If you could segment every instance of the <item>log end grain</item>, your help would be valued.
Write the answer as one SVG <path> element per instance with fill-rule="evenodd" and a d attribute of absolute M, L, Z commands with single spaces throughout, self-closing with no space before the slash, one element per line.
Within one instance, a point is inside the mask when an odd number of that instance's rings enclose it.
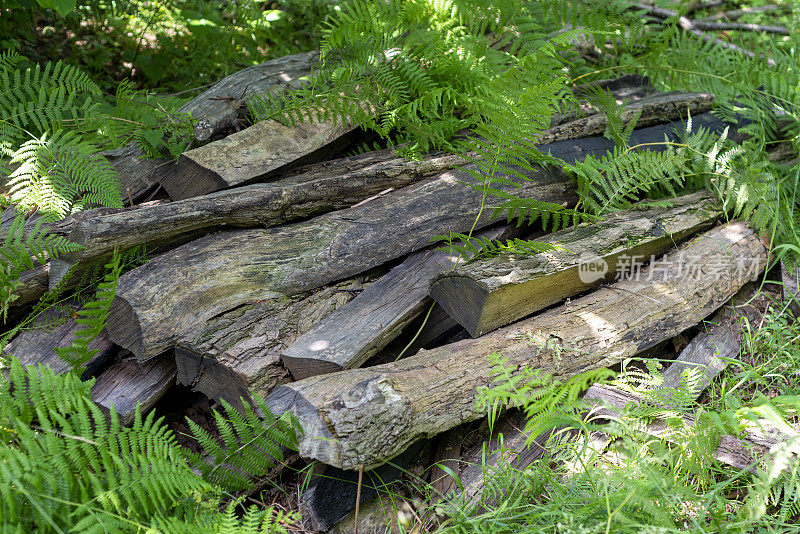
<path fill-rule="evenodd" d="M 343 366 L 327 359 L 321 359 L 302 357 L 295 357 L 288 350 L 282 356 L 283 361 L 289 371 L 295 380 L 300 380 L 312 376 L 327 374 L 343 370 Z M 311 351 L 325 350 L 322 344 L 319 349 L 313 345 L 307 348 Z"/>
<path fill-rule="evenodd" d="M 220 190 L 228 187 L 228 185 L 217 172 L 201 165 L 192 159 L 190 153 L 185 153 L 180 156 L 178 163 L 172 166 L 171 171 L 160 182 L 172 200 L 182 200 Z"/>
<path fill-rule="evenodd" d="M 126 299 L 116 296 L 111 305 L 107 321 L 107 328 L 109 339 L 118 345 L 132 352 L 137 357 L 143 353 L 143 346 L 142 331 L 136 311 L 133 307 Z"/>
<path fill-rule="evenodd" d="M 431 285 L 430 295 L 443 309 L 469 332 L 471 336 L 478 337 L 485 329 L 483 312 L 486 308 L 486 301 L 489 296 L 488 289 L 469 277 L 445 276 L 436 277 Z"/>

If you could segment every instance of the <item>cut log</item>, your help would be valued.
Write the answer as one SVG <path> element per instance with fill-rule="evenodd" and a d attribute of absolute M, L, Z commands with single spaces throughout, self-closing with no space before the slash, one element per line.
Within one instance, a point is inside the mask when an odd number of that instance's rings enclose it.
<path fill-rule="evenodd" d="M 280 360 L 280 353 L 300 335 L 333 311 L 344 305 L 367 286 L 359 280 L 350 280 L 308 294 L 267 300 L 235 309 L 203 324 L 180 340 L 175 349 L 175 359 L 178 372 L 177 382 L 200 392 L 212 399 L 223 399 L 235 406 L 241 405 L 241 398 L 252 403 L 254 395 L 266 396 L 276 385 L 288 379 L 288 373 Z"/>
<path fill-rule="evenodd" d="M 243 185 L 267 178 L 286 168 L 328 159 L 342 149 L 348 143 L 348 135 L 355 131 L 355 126 L 331 122 L 307 122 L 287 126 L 275 120 L 264 120 L 225 138 L 183 153 L 176 164 L 160 176 L 159 182 L 173 200 L 186 199 L 237 186 Z"/>
<path fill-rule="evenodd" d="M 142 414 L 150 410 L 163 395 L 175 382 L 176 371 L 173 359 L 169 357 L 163 357 L 141 364 L 133 359 L 127 359 L 113 365 L 100 374 L 92 388 L 92 399 L 104 412 L 108 414 L 112 405 L 118 414 L 122 423 L 128 425 L 132 424 L 138 405 Z"/>
<path fill-rule="evenodd" d="M 57 374 L 67 373 L 72 367 L 57 355 L 55 348 L 70 346 L 75 338 L 75 334 L 81 327 L 75 321 L 72 314 L 82 306 L 74 298 L 64 303 L 47 309 L 40 314 L 29 329 L 24 330 L 8 343 L 3 351 L 4 355 L 16 356 L 23 365 L 30 366 L 45 364 Z M 85 364 L 83 378 L 95 375 L 117 352 L 117 348 L 109 340 L 104 329 L 88 346 L 88 350 L 98 350 L 93 359 Z"/>
<path fill-rule="evenodd" d="M 383 348 L 401 332 L 404 328 L 430 308 L 432 304 L 427 294 L 431 279 L 437 274 L 452 267 L 459 260 L 447 251 L 427 250 L 413 254 L 402 263 L 374 283 L 347 305 L 332 313 L 299 338 L 282 353 L 283 361 L 295 379 L 299 379 L 360 366 Z M 504 240 L 519 234 L 516 226 L 506 226 L 487 230 L 479 235 L 483 238 Z"/>
<path fill-rule="evenodd" d="M 299 447 L 301 456 L 346 469 L 371 468 L 393 457 L 421 437 L 435 435 L 484 414 L 476 405 L 476 389 L 491 384 L 494 378 L 489 354 L 501 352 L 511 370 L 530 365 L 561 379 L 590 369 L 609 366 L 674 336 L 708 316 L 764 268 L 767 253 L 757 237 L 744 223 L 733 223 L 709 231 L 686 244 L 652 268 L 644 269 L 640 278 L 624 280 L 542 314 L 475 339 L 469 339 L 420 353 L 396 363 L 314 377 L 278 387 L 267 399 L 273 412 L 293 411 L 305 431 Z M 700 265 L 715 265 L 714 269 L 700 269 Z"/>
<path fill-rule="evenodd" d="M 87 248 L 51 262 L 50 279 L 51 286 L 58 282 L 72 265 L 78 263 L 87 265 L 102 261 L 110 256 L 115 248 L 122 250 L 139 245 L 147 245 L 148 250 L 175 244 L 192 237 L 224 227 L 271 227 L 330 211 L 346 208 L 375 195 L 379 195 L 440 173 L 463 162 L 454 155 L 439 153 L 429 155 L 418 161 L 409 161 L 396 155 L 391 149 L 320 163 L 298 170 L 296 174 L 271 183 L 251 185 L 189 199 L 89 218 L 79 224 L 69 233 L 68 239 Z"/>
<path fill-rule="evenodd" d="M 663 253 L 685 238 L 713 224 L 721 214 L 716 203 L 708 192 L 701 192 L 674 199 L 672 208 L 652 207 L 648 209 L 638 206 L 610 215 L 599 223 L 584 224 L 545 236 L 535 241 L 557 246 L 564 249 L 528 256 L 502 255 L 461 266 L 437 276 L 430 287 L 430 295 L 475 338 L 617 276 L 635 264 Z"/>
<path fill-rule="evenodd" d="M 359 273 L 425 247 L 432 235 L 467 231 L 475 224 L 479 229 L 492 223 L 492 214 L 485 211 L 476 223 L 475 217 L 481 204 L 479 193 L 464 183 L 468 178 L 459 171 L 445 173 L 351 208 L 323 215 L 302 223 L 272 229 L 231 231 L 207 236 L 185 245 L 122 276 L 108 322 L 109 337 L 117 344 L 132 351 L 142 362 L 172 347 L 177 340 L 215 316 L 242 305 L 265 299 L 297 294 Z M 540 169 L 527 174 L 531 178 L 512 190 L 517 196 L 570 205 L 575 201 L 573 185 L 569 178 L 556 169 Z M 587 138 L 553 143 L 542 148 L 569 162 L 594 154 L 606 153 L 614 145 L 606 138 Z M 633 133 L 630 143 L 659 142 L 683 128 L 683 122 L 642 129 Z M 693 126 L 719 130 L 725 126 L 709 113 L 693 118 Z"/>
<path fill-rule="evenodd" d="M 318 52 L 305 52 L 275 59 L 245 69 L 230 75 L 180 108 L 179 112 L 188 113 L 198 120 L 194 129 L 196 140 L 205 141 L 236 126 L 240 108 L 244 105 L 247 97 L 256 93 L 278 93 L 301 86 L 303 77 L 309 75 L 318 57 Z M 132 143 L 121 148 L 103 152 L 118 173 L 124 198 L 131 198 L 135 203 L 156 185 L 162 175 L 169 172 L 173 164 L 167 159 L 146 160 L 136 145 Z"/>
<path fill-rule="evenodd" d="M 800 318 L 800 268 L 798 268 L 799 263 L 797 259 L 788 261 L 784 260 L 781 264 L 781 275 L 783 287 L 783 297 L 789 304 L 789 308 L 796 318 Z"/>
<path fill-rule="evenodd" d="M 683 372 L 689 370 L 696 374 L 698 389 L 693 391 L 698 397 L 709 383 L 725 369 L 729 360 L 738 357 L 740 350 L 740 338 L 742 331 L 742 319 L 747 318 L 752 322 L 760 312 L 755 306 L 747 304 L 757 292 L 758 284 L 748 283 L 723 307 L 701 325 L 702 329 L 681 352 L 678 358 L 662 372 L 662 388 L 680 388 Z M 517 410 L 503 416 L 496 428 L 496 434 L 487 447 L 492 453 L 487 454 L 483 444 L 469 450 L 465 456 L 459 479 L 462 485 L 461 497 L 475 505 L 482 497 L 486 474 L 507 466 L 522 471 L 544 453 L 550 433 L 535 438 L 524 432 L 525 416 Z"/>

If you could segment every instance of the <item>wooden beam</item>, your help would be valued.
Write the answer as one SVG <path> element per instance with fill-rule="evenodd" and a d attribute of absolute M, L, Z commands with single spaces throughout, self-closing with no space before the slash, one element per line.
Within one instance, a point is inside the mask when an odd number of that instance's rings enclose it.
<path fill-rule="evenodd" d="M 255 301 L 298 294 L 359 273 L 425 247 L 431 236 L 451 231 L 466 232 L 476 223 L 476 228 L 483 228 L 493 222 L 492 213 L 485 212 L 475 223 L 481 199 L 479 193 L 464 183 L 468 178 L 459 171 L 447 172 L 351 208 L 319 216 L 308 221 L 278 228 L 232 231 L 210 235 L 189 243 L 122 276 L 108 322 L 109 337 L 117 344 L 132 351 L 142 362 L 172 347 L 183 335 L 221 313 Z M 572 181 L 557 169 L 536 169 L 512 191 L 515 195 L 568 205 L 576 201 Z M 559 142 L 542 146 L 555 156 L 572 162 L 591 154 L 605 154 L 614 144 L 606 138 L 587 138 Z M 660 142 L 684 127 L 681 121 L 633 132 L 630 143 Z M 715 117 L 705 114 L 693 118 L 693 127 L 717 130 L 725 126 Z M 487 202 L 499 200 L 490 197 Z"/>
<path fill-rule="evenodd" d="M 98 376 L 92 388 L 92 399 L 105 413 L 109 413 L 112 404 L 123 424 L 129 425 L 133 422 L 137 406 L 140 406 L 142 414 L 150 410 L 163 395 L 175 382 L 176 371 L 173 359 L 169 357 L 161 357 L 142 364 L 132 359 L 126 359 L 111 366 Z"/>
<path fill-rule="evenodd" d="M 511 369 L 532 365 L 561 379 L 590 369 L 610 366 L 677 334 L 703 319 L 723 304 L 766 263 L 766 251 L 756 235 L 744 223 L 733 223 L 708 231 L 680 247 L 677 253 L 668 255 L 652 270 L 646 268 L 640 278 L 621 281 L 534 317 L 483 336 L 424 351 L 399 362 L 314 377 L 278 387 L 267 399 L 273 412 L 293 411 L 305 431 L 300 443 L 300 456 L 345 469 L 370 468 L 392 458 L 421 437 L 435 435 L 464 422 L 482 417 L 483 412 L 476 407 L 476 389 L 491 384 L 494 378 L 489 354 L 500 352 Z M 692 269 L 688 274 L 684 258 L 691 258 L 691 265 L 715 265 L 715 269 Z"/>
<path fill-rule="evenodd" d="M 186 199 L 262 180 L 289 166 L 295 166 L 323 160 L 335 155 L 348 141 L 347 136 L 356 130 L 354 126 L 332 122 L 307 122 L 287 126 L 275 120 L 264 120 L 222 139 L 183 153 L 176 164 L 160 176 L 159 182 L 173 200 Z"/>
<path fill-rule="evenodd" d="M 122 250 L 144 244 L 151 250 L 176 246 L 183 241 L 221 228 L 272 227 L 331 211 L 346 208 L 373 196 L 387 194 L 391 191 L 435 175 L 462 163 L 461 159 L 454 155 L 439 153 L 427 155 L 420 160 L 410 161 L 396 155 L 392 148 L 321 163 L 298 169 L 296 173 L 275 182 L 245 186 L 189 199 L 90 217 L 74 226 L 67 238 L 84 246 L 84 250 L 73 253 L 51 262 L 50 285 L 57 283 L 72 265 L 91 265 L 109 258 L 115 248 Z"/>
<path fill-rule="evenodd" d="M 672 200 L 672 208 L 654 207 L 647 209 L 640 206 L 612 214 L 598 223 L 584 224 L 547 235 L 534 241 L 557 246 L 563 249 L 528 256 L 502 255 L 457 267 L 435 277 L 430 288 L 430 295 L 475 338 L 617 276 L 620 269 L 629 269 L 632 263 L 646 261 L 665 252 L 687 237 L 713 224 L 721 214 L 717 204 L 708 192 L 700 192 Z"/>
<path fill-rule="evenodd" d="M 428 310 L 432 304 L 427 295 L 431 280 L 438 273 L 451 269 L 456 262 L 463 261 L 448 252 L 436 250 L 425 250 L 413 254 L 403 262 L 358 295 L 353 301 L 331 313 L 310 330 L 301 336 L 282 353 L 283 362 L 296 379 L 352 368 L 359 367 L 382 349 L 413 321 Z M 482 231 L 480 237 L 495 240 L 504 240 L 519 234 L 516 226 L 503 226 Z"/>

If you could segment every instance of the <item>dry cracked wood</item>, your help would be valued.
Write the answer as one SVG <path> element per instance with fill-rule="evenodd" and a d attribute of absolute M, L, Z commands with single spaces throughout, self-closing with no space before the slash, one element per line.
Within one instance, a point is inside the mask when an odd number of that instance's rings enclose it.
<path fill-rule="evenodd" d="M 448 252 L 436 250 L 426 250 L 415 253 L 371 285 L 351 302 L 332 313 L 290 345 L 282 354 L 283 361 L 295 379 L 299 379 L 360 366 L 383 348 L 432 305 L 427 293 L 431 279 L 437 274 L 452 267 L 459 259 Z M 519 234 L 517 226 L 505 226 L 486 230 L 479 237 L 502 241 Z"/>
<path fill-rule="evenodd" d="M 676 388 L 680 386 L 684 370 L 694 374 L 698 388 L 694 393 L 699 396 L 711 381 L 722 372 L 731 358 L 736 358 L 740 352 L 740 338 L 742 331 L 742 319 L 746 317 L 752 324 L 760 314 L 757 307 L 747 303 L 757 291 L 757 283 L 748 283 L 725 305 L 701 325 L 701 330 L 681 352 L 678 358 L 662 372 L 661 388 Z M 464 467 L 458 473 L 461 484 L 461 497 L 474 504 L 481 499 L 485 482 L 484 474 L 506 466 L 522 470 L 540 457 L 544 451 L 550 433 L 535 438 L 524 431 L 525 415 L 517 411 L 513 411 L 501 418 L 496 427 L 496 432 L 487 445 L 491 453 L 487 455 L 482 443 L 468 450 L 463 460 Z M 499 447 L 502 435 L 502 449 Z"/>
<path fill-rule="evenodd" d="M 322 215 L 308 221 L 278 228 L 232 231 L 210 235 L 187 244 L 122 276 L 108 321 L 108 331 L 111 339 L 144 361 L 172 347 L 178 339 L 213 317 L 239 306 L 265 299 L 293 295 L 344 279 L 425 247 L 433 235 L 467 231 L 472 227 L 481 202 L 479 193 L 464 183 L 468 178 L 459 171 L 449 171 L 351 208 Z M 567 205 L 575 201 L 573 183 L 561 172 L 551 168 L 526 172 L 529 178 L 512 191 L 518 196 Z M 552 143 L 541 148 L 571 163 L 590 154 L 604 154 L 613 146 L 606 138 L 586 138 Z M 636 130 L 631 137 L 631 144 L 658 142 L 682 129 L 683 122 Z M 708 113 L 693 118 L 693 127 L 721 131 L 723 124 Z M 482 228 L 492 223 L 492 213 L 484 212 L 475 227 Z"/>
<path fill-rule="evenodd" d="M 180 108 L 180 112 L 188 113 L 198 120 L 193 131 L 197 140 L 204 141 L 235 126 L 238 120 L 238 109 L 244 105 L 247 96 L 257 93 L 276 93 L 301 86 L 303 78 L 309 75 L 318 57 L 317 52 L 304 52 L 275 59 L 245 69 L 230 75 Z M 124 197 L 139 201 L 147 191 L 154 187 L 162 175 L 170 171 L 173 163 L 168 160 L 148 160 L 143 158 L 141 152 L 134 143 L 121 148 L 107 151 L 103 154 L 115 168 L 119 176 Z"/>
<path fill-rule="evenodd" d="M 30 329 L 22 330 L 3 350 L 3 354 L 17 357 L 23 365 L 32 365 L 45 364 L 55 372 L 61 374 L 70 370 L 70 365 L 56 354 L 55 347 L 69 347 L 75 339 L 75 333 L 82 327 L 75 322 L 72 314 L 81 307 L 75 298 L 43 311 L 36 319 Z M 88 349 L 98 351 L 92 359 L 84 365 L 84 377 L 93 376 L 116 352 L 116 348 L 109 340 L 104 329 L 96 338 L 89 343 Z"/>
<path fill-rule="evenodd" d="M 174 348 L 179 384 L 187 386 L 213 399 L 223 399 L 236 406 L 242 398 L 251 403 L 255 395 L 265 396 L 280 382 L 287 380 L 288 373 L 281 361 L 280 353 L 300 335 L 333 311 L 349 302 L 357 293 L 369 286 L 359 280 L 349 280 L 307 294 L 271 299 L 238 308 L 214 318 L 187 333 Z"/>
<path fill-rule="evenodd" d="M 118 414 L 122 423 L 128 425 L 132 423 L 138 406 L 143 414 L 150 410 L 169 388 L 174 385 L 176 376 L 175 365 L 171 357 L 161 357 L 142 364 L 132 359 L 124 360 L 112 365 L 100 374 L 92 388 L 92 399 L 107 414 L 112 405 Z"/>
<path fill-rule="evenodd" d="M 428 155 L 417 161 L 409 161 L 396 155 L 391 148 L 357 156 L 339 159 L 308 166 L 281 180 L 264 184 L 255 184 L 190 199 L 91 217 L 77 224 L 67 236 L 71 241 L 83 245 L 85 249 L 51 262 L 50 285 L 56 283 L 72 265 L 94 263 L 109 258 L 115 248 L 122 250 L 139 245 L 147 245 L 149 249 L 179 243 L 183 240 L 224 227 L 272 227 L 329 211 L 346 208 L 377 194 L 382 194 L 437 174 L 462 163 L 461 159 L 453 155 L 440 153 Z"/>
<path fill-rule="evenodd" d="M 619 269 L 663 253 L 688 236 L 712 225 L 720 215 L 718 206 L 709 193 L 701 192 L 674 199 L 672 207 L 636 207 L 610 215 L 598 223 L 584 224 L 548 235 L 535 240 L 564 249 L 528 256 L 502 255 L 461 266 L 437 276 L 431 284 L 430 295 L 475 338 L 560 301 L 616 276 Z"/>
<path fill-rule="evenodd" d="M 288 126 L 274 120 L 264 120 L 225 138 L 183 153 L 176 164 L 160 175 L 159 182 L 173 200 L 185 199 L 262 180 L 288 167 L 324 160 L 339 151 L 347 142 L 347 136 L 355 130 L 354 126 L 329 121 L 323 122 L 311 121 Z"/>
<path fill-rule="evenodd" d="M 537 316 L 483 336 L 424 351 L 396 363 L 314 377 L 278 387 L 267 399 L 276 414 L 288 410 L 297 416 L 305 432 L 300 444 L 301 456 L 345 469 L 372 468 L 392 458 L 421 437 L 438 434 L 464 422 L 482 417 L 484 412 L 476 407 L 476 390 L 493 382 L 490 353 L 501 352 L 511 370 L 529 364 L 561 379 L 594 368 L 610 366 L 677 334 L 708 316 L 726 301 L 766 263 L 766 251 L 756 235 L 744 223 L 732 223 L 701 234 L 661 261 L 656 270 L 644 269 L 641 277 L 621 281 Z M 713 270 L 698 267 L 713 265 Z"/>

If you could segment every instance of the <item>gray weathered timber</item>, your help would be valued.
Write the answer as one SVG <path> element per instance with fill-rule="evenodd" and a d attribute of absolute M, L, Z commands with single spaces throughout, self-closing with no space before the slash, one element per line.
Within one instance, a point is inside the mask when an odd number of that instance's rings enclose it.
<path fill-rule="evenodd" d="M 335 154 L 348 142 L 346 137 L 355 130 L 354 126 L 331 121 L 323 122 L 316 121 L 299 123 L 293 126 L 287 126 L 275 120 L 264 120 L 230 136 L 183 153 L 176 164 L 160 176 L 159 182 L 173 200 L 187 199 L 216 191 L 246 184 L 265 179 L 288 167 L 324 160 Z"/>
<path fill-rule="evenodd" d="M 23 365 L 32 365 L 45 364 L 56 373 L 61 374 L 70 370 L 71 366 L 57 355 L 55 348 L 70 346 L 74 340 L 76 331 L 82 328 L 75 321 L 71 314 L 82 307 L 74 298 L 56 307 L 48 308 L 38 316 L 30 329 L 24 330 L 10 341 L 3 351 L 5 355 L 17 357 Z M 96 338 L 89 343 L 88 349 L 98 351 L 92 360 L 84 365 L 84 377 L 93 376 L 116 352 L 116 348 L 109 340 L 104 329 Z"/>
<path fill-rule="evenodd" d="M 69 240 L 84 246 L 84 250 L 67 255 L 51 263 L 50 284 L 54 286 L 72 265 L 93 263 L 109 258 L 115 248 L 122 250 L 139 245 L 147 245 L 148 250 L 169 245 L 219 228 L 254 227 L 273 227 L 292 221 L 351 206 L 372 196 L 383 194 L 435 175 L 464 162 L 456 156 L 442 153 L 430 154 L 417 161 L 410 161 L 396 155 L 392 149 L 388 149 L 311 165 L 275 182 L 245 186 L 189 199 L 92 217 L 77 224 L 68 235 Z"/>
<path fill-rule="evenodd" d="M 678 388 L 681 384 L 682 373 L 687 370 L 696 374 L 698 389 L 693 392 L 699 396 L 709 383 L 724 370 L 729 359 L 738 357 L 740 350 L 740 336 L 742 332 L 742 321 L 745 317 L 752 322 L 759 314 L 757 308 L 747 303 L 757 291 L 757 283 L 748 283 L 743 286 L 734 297 L 712 316 L 701 324 L 701 330 L 680 353 L 679 357 L 662 372 L 662 388 Z M 484 474 L 488 471 L 509 466 L 520 471 L 541 457 L 551 433 L 536 437 L 524 432 L 525 415 L 515 410 L 501 418 L 496 427 L 495 435 L 487 445 L 491 453 L 487 455 L 482 442 L 468 450 L 463 460 L 463 469 L 457 472 L 462 487 L 461 497 L 473 504 L 480 500 L 484 485 Z M 502 434 L 502 450 L 498 439 Z"/>
<path fill-rule="evenodd" d="M 174 362 L 171 357 L 161 357 L 141 364 L 133 359 L 124 360 L 111 366 L 100 374 L 92 388 L 92 399 L 105 413 L 109 413 L 112 404 L 124 425 L 129 425 L 133 422 L 137 406 L 140 406 L 143 414 L 150 410 L 163 395 L 175 382 L 176 371 Z"/>
<path fill-rule="evenodd" d="M 306 52 L 274 59 L 258 65 L 252 66 L 228 76 L 180 108 L 180 112 L 188 113 L 197 120 L 194 130 L 195 138 L 199 141 L 206 141 L 212 137 L 232 129 L 238 124 L 239 108 L 244 106 L 247 97 L 259 92 L 275 94 L 301 86 L 304 78 L 309 75 L 318 57 L 318 52 Z M 121 148 L 107 151 L 103 154 L 115 168 L 119 176 L 123 196 L 126 200 L 130 197 L 135 202 L 141 199 L 146 192 L 156 186 L 161 176 L 171 171 L 173 164 L 169 159 L 147 160 L 135 144 L 131 143 Z"/>
<path fill-rule="evenodd" d="M 789 308 L 796 318 L 800 318 L 800 266 L 800 262 L 796 261 L 793 263 L 784 260 L 781 264 L 781 279 L 783 286 L 783 296 L 785 300 L 789 302 Z"/>
<path fill-rule="evenodd" d="M 700 192 L 675 199 L 672 207 L 636 207 L 612 214 L 598 223 L 581 225 L 544 236 L 536 241 L 564 248 L 530 256 L 502 255 L 461 266 L 438 275 L 431 284 L 430 295 L 475 338 L 617 276 L 619 269 L 625 269 L 632 260 L 639 261 L 664 253 L 686 237 L 712 225 L 721 215 L 717 204 L 708 192 Z M 587 266 L 599 269 L 591 272 Z"/>
<path fill-rule="evenodd" d="M 288 379 L 288 373 L 281 361 L 280 353 L 300 335 L 333 311 L 347 303 L 369 284 L 356 279 L 339 283 L 308 294 L 270 299 L 237 308 L 201 324 L 184 335 L 175 348 L 175 360 L 178 374 L 177 382 L 214 399 L 223 399 L 235 406 L 240 404 L 242 398 L 251 403 L 254 395 L 266 396 L 275 386 Z"/>
<path fill-rule="evenodd" d="M 445 251 L 427 250 L 415 253 L 370 286 L 347 305 L 332 313 L 300 337 L 283 352 L 282 359 L 294 378 L 298 379 L 360 366 L 383 348 L 407 326 L 427 310 L 432 304 L 428 296 L 430 281 L 436 274 L 449 269 L 463 260 Z M 502 241 L 518 233 L 516 226 L 503 226 L 482 231 L 480 237 Z"/>
<path fill-rule="evenodd" d="M 215 316 L 242 305 L 265 299 L 294 295 L 362 272 L 425 247 L 433 235 L 468 231 L 474 224 L 481 229 L 493 222 L 492 214 L 485 210 L 476 222 L 481 201 L 479 193 L 464 183 L 469 178 L 459 171 L 449 171 L 353 207 L 323 215 L 301 223 L 271 229 L 230 231 L 207 236 L 187 244 L 122 276 L 108 321 L 108 331 L 111 339 L 144 361 L 172 347 L 180 337 Z M 529 178 L 512 190 L 515 195 L 568 205 L 576 201 L 572 181 L 560 171 L 550 168 L 526 172 Z M 541 148 L 571 163 L 590 154 L 604 154 L 614 145 L 606 138 L 586 138 L 553 143 Z M 659 142 L 683 128 L 683 121 L 634 131 L 630 143 Z M 719 131 L 725 126 L 709 113 L 693 118 L 693 126 Z M 498 199 L 488 197 L 489 206 Z"/>
<path fill-rule="evenodd" d="M 300 456 L 345 469 L 371 468 L 391 458 L 421 437 L 435 435 L 484 414 L 476 405 L 476 390 L 493 382 L 490 354 L 501 353 L 512 370 L 528 364 L 561 379 L 594 368 L 610 366 L 677 334 L 702 320 L 722 305 L 766 264 L 766 251 L 756 235 L 744 223 L 733 223 L 710 230 L 685 244 L 675 253 L 668 255 L 651 274 L 659 281 L 649 280 L 651 268 L 643 269 L 641 278 L 624 280 L 554 309 L 476 339 L 469 339 L 420 353 L 395 363 L 313 377 L 279 387 L 267 399 L 276 414 L 289 409 L 297 416 L 305 432 L 300 444 Z M 696 276 L 688 276 L 682 258 L 691 258 L 698 265 L 715 265 L 714 273 L 696 268 Z"/>

